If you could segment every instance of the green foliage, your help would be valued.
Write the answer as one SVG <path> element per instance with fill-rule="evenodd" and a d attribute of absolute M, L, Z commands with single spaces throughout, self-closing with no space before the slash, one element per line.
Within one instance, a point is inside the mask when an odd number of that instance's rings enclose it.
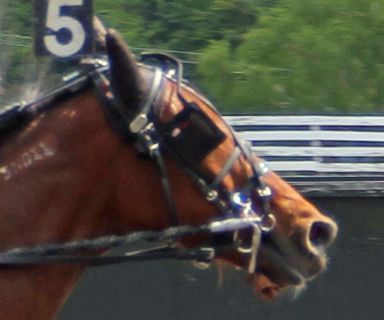
<path fill-rule="evenodd" d="M 31 29 L 32 19 L 31 21 L 32 2 L 29 0 L 0 0 L 4 1 L 2 5 L 2 22 L 1 26 L 2 28 L 1 32 L 11 32 L 19 34 L 27 35 L 31 35 Z"/>
<path fill-rule="evenodd" d="M 234 79 L 231 73 L 232 62 L 230 56 L 228 43 L 225 41 L 212 41 L 204 51 L 200 58 L 198 65 L 198 71 L 201 78 L 201 84 L 206 89 L 210 96 L 219 98 L 218 102 L 226 101 L 226 99 L 230 98 L 232 94 L 232 89 L 234 85 Z"/>
<path fill-rule="evenodd" d="M 255 25 L 257 18 L 257 12 L 255 3 L 253 1 L 239 0 L 214 0 L 212 4 L 210 17 L 211 21 L 211 31 L 214 39 L 225 39 L 229 41 L 232 50 L 236 49 L 242 40 L 242 35 L 250 28 Z"/>
<path fill-rule="evenodd" d="M 188 55 L 187 60 L 197 60 L 198 66 L 195 71 L 188 68 L 190 77 L 198 75 L 197 81 L 222 110 L 233 112 L 250 111 L 284 112 L 301 111 L 330 112 L 381 112 L 384 104 L 384 0 L 171 0 L 95 0 L 95 11 L 108 26 L 118 29 L 132 47 L 145 47 L 196 52 L 201 55 Z M 31 36 L 31 0 L 0 0 L 0 33 Z M 1 49 L 0 63 L 5 60 L 12 62 L 7 67 L 7 81 L 17 83 L 24 81 L 24 74 L 33 69 L 32 50 L 31 45 Z M 4 74 L 4 66 L 0 71 Z"/>
<path fill-rule="evenodd" d="M 137 46 L 141 46 L 146 43 L 142 41 L 141 30 L 142 19 L 141 14 L 137 14 L 130 10 L 129 4 L 133 3 L 136 1 L 115 0 L 111 1 L 101 0 L 95 0 L 95 13 L 101 17 L 106 26 L 115 28 L 131 43 L 133 43 Z"/>
<path fill-rule="evenodd" d="M 29 76 L 34 68 L 32 50 L 31 41 L 27 41 L 21 36 L 32 37 L 32 20 L 31 16 L 32 4 L 30 0 L 20 0 L 16 1 L 8 0 L 2 0 L 3 2 L 0 7 L 0 43 L 1 48 L 0 53 L 0 78 L 4 77 L 8 84 L 21 83 Z M 12 44 L 3 46 L 3 43 L 7 43 L 9 42 Z M 9 37 L 10 34 L 12 38 Z"/>
<path fill-rule="evenodd" d="M 243 81 L 247 84 L 232 90 L 233 97 L 243 97 L 242 104 L 246 107 L 252 106 L 252 110 L 301 111 L 310 110 L 318 112 L 331 111 L 354 112 L 374 112 L 381 111 L 384 103 L 382 89 L 383 80 L 384 30 L 383 17 L 384 1 L 342 1 L 336 2 L 329 0 L 305 1 L 292 0 L 286 2 L 284 7 L 277 7 L 264 11 L 259 23 L 244 36 L 244 40 L 236 52 L 234 59 L 243 70 Z M 261 95 L 257 99 L 254 95 Z"/>

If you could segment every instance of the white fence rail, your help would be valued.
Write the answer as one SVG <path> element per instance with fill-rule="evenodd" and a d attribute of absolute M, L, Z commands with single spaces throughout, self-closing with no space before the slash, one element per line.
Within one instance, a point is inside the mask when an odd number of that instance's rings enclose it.
<path fill-rule="evenodd" d="M 277 172 L 303 193 L 310 196 L 384 196 L 384 116 L 303 116 L 299 115 L 291 116 L 253 116 L 226 116 L 228 121 L 244 139 L 251 141 L 255 152 L 269 162 L 271 168 Z"/>

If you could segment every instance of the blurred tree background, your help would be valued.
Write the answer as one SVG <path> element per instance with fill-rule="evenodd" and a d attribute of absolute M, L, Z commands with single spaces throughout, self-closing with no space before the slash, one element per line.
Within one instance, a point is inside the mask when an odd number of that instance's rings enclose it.
<path fill-rule="evenodd" d="M 108 26 L 118 29 L 136 53 L 142 48 L 167 50 L 184 60 L 187 66 L 187 77 L 200 86 L 222 111 L 234 113 L 245 112 L 273 112 L 277 113 L 306 112 L 327 113 L 334 112 L 369 113 L 384 111 L 384 0 L 184 0 L 95 0 L 95 11 Z M 31 0 L 0 0 L 0 74 L 8 86 L 26 82 L 41 69 L 42 62 L 33 58 L 31 45 L 32 41 Z"/>

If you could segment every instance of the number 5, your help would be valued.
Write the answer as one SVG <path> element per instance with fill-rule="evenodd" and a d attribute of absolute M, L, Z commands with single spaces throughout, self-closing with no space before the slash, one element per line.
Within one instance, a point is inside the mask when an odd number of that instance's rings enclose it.
<path fill-rule="evenodd" d="M 53 54 L 59 57 L 68 57 L 79 52 L 83 46 L 86 40 L 86 33 L 82 24 L 77 20 L 71 17 L 61 15 L 61 8 L 65 6 L 83 6 L 83 0 L 49 0 L 48 3 L 46 26 L 56 33 L 63 29 L 68 30 L 71 34 L 71 40 L 65 44 L 59 42 L 56 35 L 46 35 L 44 38 L 44 42 L 47 49 L 49 51 Z"/>

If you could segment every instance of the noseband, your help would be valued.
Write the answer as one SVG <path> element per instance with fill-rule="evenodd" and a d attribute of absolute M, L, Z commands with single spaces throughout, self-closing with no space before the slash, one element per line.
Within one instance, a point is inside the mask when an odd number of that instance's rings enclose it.
<path fill-rule="evenodd" d="M 155 59 L 162 65 L 162 69 L 151 67 L 153 76 L 147 98 L 137 114 L 131 114 L 122 104 L 118 96 L 114 93 L 107 75 L 108 63 L 102 60 L 83 61 L 86 71 L 93 84 L 111 123 L 125 139 L 134 140 L 138 152 L 145 154 L 155 161 L 159 170 L 164 192 L 170 211 L 170 216 L 175 227 L 159 232 L 146 232 L 136 233 L 121 237 L 108 237 L 91 240 L 65 243 L 61 245 L 51 245 L 25 249 L 21 248 L 0 254 L 0 266 L 53 263 L 84 263 L 100 265 L 135 260 L 166 258 L 197 259 L 205 263 L 211 262 L 215 254 L 215 244 L 211 243 L 209 248 L 202 248 L 196 251 L 167 246 L 111 257 L 84 257 L 73 254 L 82 250 L 94 251 L 111 248 L 121 244 L 129 244 L 138 240 L 151 241 L 177 240 L 187 235 L 208 234 L 230 234 L 232 239 L 230 247 L 249 258 L 248 272 L 254 272 L 256 265 L 256 258 L 260 243 L 261 233 L 271 231 L 275 224 L 275 218 L 270 212 L 271 189 L 263 182 L 263 177 L 269 170 L 265 162 L 256 162 L 252 154 L 250 144 L 241 141 L 229 125 L 227 126 L 234 144 L 234 149 L 219 173 L 213 177 L 206 177 L 197 169 L 197 165 L 224 140 L 225 136 L 212 121 L 192 102 L 188 102 L 181 93 L 183 67 L 179 61 L 168 55 L 151 53 L 143 56 L 142 60 Z M 215 204 L 223 214 L 221 218 L 201 227 L 188 227 L 178 226 L 178 216 L 164 160 L 164 153 L 169 153 L 176 159 L 198 187 L 207 201 Z M 175 123 L 161 123 L 155 113 L 155 109 L 165 78 L 176 83 L 178 97 L 184 108 L 175 118 Z M 191 155 L 192 161 L 183 151 L 184 140 L 196 131 L 184 131 L 179 121 L 186 121 L 199 126 L 197 132 L 207 130 L 210 134 L 209 143 L 202 143 L 203 154 L 198 152 Z M 226 189 L 223 182 L 241 156 L 246 160 L 253 173 L 248 179 L 247 184 L 240 189 L 232 191 Z M 246 229 L 251 235 L 251 241 L 244 241 L 239 231 Z M 219 115 L 210 102 L 206 101 L 211 110 Z M 255 193 L 260 206 L 256 208 L 254 197 Z M 173 139 L 180 134 L 181 142 Z"/>

